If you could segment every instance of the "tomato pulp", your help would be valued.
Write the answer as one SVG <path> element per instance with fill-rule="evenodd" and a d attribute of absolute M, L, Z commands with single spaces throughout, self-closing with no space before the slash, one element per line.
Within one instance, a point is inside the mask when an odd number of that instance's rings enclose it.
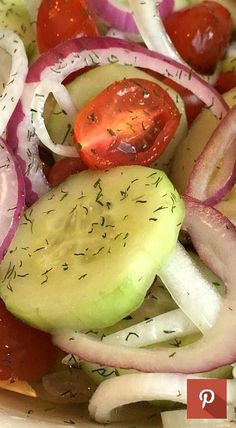
<path fill-rule="evenodd" d="M 176 130 L 180 120 L 180 114 L 174 102 L 165 90 L 155 83 L 142 79 L 125 79 L 111 85 L 98 95 L 79 112 L 75 121 L 74 130 L 74 138 L 82 160 L 88 167 L 103 169 L 116 166 L 137 164 L 144 165 L 150 165 L 159 157 L 168 145 Z"/>
<path fill-rule="evenodd" d="M 85 0 L 42 0 L 39 8 L 37 22 L 37 40 L 40 52 L 40 54 L 54 47 L 58 44 L 73 37 L 90 36 L 95 36 L 99 35 L 95 19 L 88 8 Z"/>

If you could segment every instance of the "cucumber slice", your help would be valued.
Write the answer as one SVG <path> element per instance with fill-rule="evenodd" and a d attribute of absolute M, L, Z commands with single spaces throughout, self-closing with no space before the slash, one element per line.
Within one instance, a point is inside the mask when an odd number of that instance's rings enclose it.
<path fill-rule="evenodd" d="M 37 50 L 35 29 L 30 16 L 26 3 L 26 2 L 30 0 L 5 0 L 1 1 L 0 10 L 0 27 L 8 28 L 18 34 L 24 43 L 28 58 L 31 60 L 35 54 L 36 50 Z"/>
<path fill-rule="evenodd" d="M 111 326 L 132 312 L 141 305 L 147 291 L 161 267 L 166 261 L 175 246 L 184 213 L 183 203 L 167 176 L 161 171 L 139 166 L 115 168 L 107 171 L 85 171 L 66 180 L 62 185 L 46 194 L 33 206 L 25 212 L 18 231 L 4 260 L 0 266 L 1 295 L 9 310 L 19 318 L 31 325 L 46 331 L 64 328 L 86 330 Z"/>
<path fill-rule="evenodd" d="M 167 163 L 168 163 L 180 141 L 185 137 L 188 128 L 187 123 L 184 104 L 181 98 L 174 90 L 148 74 L 131 66 L 127 66 L 118 64 L 111 64 L 109 65 L 101 66 L 91 70 L 75 79 L 74 81 L 67 85 L 68 91 L 78 111 L 80 111 L 84 105 L 110 85 L 116 81 L 120 81 L 129 78 L 140 78 L 155 82 L 156 83 L 167 91 L 176 104 L 181 116 L 180 123 L 174 137 L 168 146 L 163 155 L 157 162 L 157 167 L 161 168 Z M 47 128 L 52 140 L 55 144 L 60 144 L 73 145 L 73 132 L 72 127 L 65 113 L 57 104 L 47 122 Z"/>

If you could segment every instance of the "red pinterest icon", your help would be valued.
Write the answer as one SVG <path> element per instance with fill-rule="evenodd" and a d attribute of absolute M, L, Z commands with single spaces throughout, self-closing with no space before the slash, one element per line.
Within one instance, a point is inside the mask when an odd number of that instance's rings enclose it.
<path fill-rule="evenodd" d="M 187 379 L 187 419 L 227 419 L 227 379 Z"/>

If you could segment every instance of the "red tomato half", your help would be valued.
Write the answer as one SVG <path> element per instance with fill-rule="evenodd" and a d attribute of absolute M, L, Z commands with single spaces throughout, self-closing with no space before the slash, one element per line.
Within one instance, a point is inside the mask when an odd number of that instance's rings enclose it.
<path fill-rule="evenodd" d="M 193 69 L 202 74 L 209 74 L 213 73 L 217 62 L 222 59 L 226 52 L 232 35 L 233 27 L 232 19 L 228 10 L 218 3 L 214 1 L 205 1 L 201 3 L 193 5 L 175 12 L 167 17 L 165 24 L 166 29 L 176 48 L 182 57 Z"/>
<path fill-rule="evenodd" d="M 44 52 L 64 41 L 77 36 L 95 36 L 99 35 L 95 19 L 87 7 L 86 0 L 42 0 L 39 8 L 37 22 L 37 40 L 39 47 L 40 53 Z"/>
<path fill-rule="evenodd" d="M 221 74 L 220 75 L 217 81 L 215 86 L 218 91 L 222 94 L 236 87 L 236 72 L 232 71 L 228 71 Z"/>
<path fill-rule="evenodd" d="M 75 121 L 74 130 L 74 138 L 79 150 L 82 161 L 89 167 L 103 169 L 116 166 L 137 164 L 144 165 L 150 165 L 159 157 L 168 145 L 176 130 L 180 120 L 180 114 L 175 104 L 166 91 L 155 83 L 142 79 L 125 79 L 111 85 L 98 95 L 79 112 Z"/>
<path fill-rule="evenodd" d="M 56 359 L 57 349 L 52 345 L 50 335 L 49 335 L 26 325 L 14 318 L 7 310 L 3 302 L 0 300 L 0 376 L 0 380 L 15 379 L 28 380 L 26 381 L 40 380 L 44 375 L 48 373 Z"/>

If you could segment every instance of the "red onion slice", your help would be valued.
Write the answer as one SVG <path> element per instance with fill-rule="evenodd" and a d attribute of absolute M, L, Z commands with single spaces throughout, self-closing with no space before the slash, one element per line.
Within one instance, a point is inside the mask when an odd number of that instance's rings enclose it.
<path fill-rule="evenodd" d="M 233 107 L 227 114 L 217 127 L 196 162 L 193 168 L 189 179 L 189 183 L 187 187 L 186 194 L 203 202 L 208 205 L 214 205 L 217 203 L 230 191 L 234 184 L 236 177 L 236 107 Z M 212 184 L 210 182 L 219 162 L 223 157 L 223 160 L 220 172 Z"/>
<path fill-rule="evenodd" d="M 18 226 L 24 207 L 25 198 L 24 189 L 24 182 L 20 168 L 2 138 L 0 140 L 0 214 L 1 212 L 0 221 L 1 238 L 0 240 L 0 262 L 4 257 L 13 238 Z"/>
<path fill-rule="evenodd" d="M 45 178 L 42 172 L 41 164 L 38 153 L 38 147 L 39 141 L 35 134 L 30 118 L 30 111 L 33 95 L 37 86 L 41 80 L 48 79 L 61 83 L 69 75 L 75 71 L 91 65 L 102 65 L 119 62 L 121 64 L 150 69 L 169 77 L 195 93 L 211 110 L 216 116 L 220 118 L 224 116 L 228 110 L 228 106 L 218 92 L 196 75 L 188 70 L 189 68 L 157 53 L 148 51 L 147 49 L 134 43 L 129 42 L 112 38 L 100 38 L 96 37 L 92 38 L 87 37 L 70 40 L 60 45 L 41 56 L 31 67 L 28 74 L 24 91 L 21 100 L 12 116 L 8 128 L 8 138 L 21 161 L 21 163 L 26 180 L 27 196 L 27 203 L 33 203 L 41 195 L 49 189 Z"/>
<path fill-rule="evenodd" d="M 132 33 L 138 34 L 138 30 L 133 15 L 132 10 L 130 9 L 128 0 L 127 1 L 127 6 L 124 1 L 114 0 L 88 0 L 88 4 L 91 9 L 107 24 L 112 27 L 123 32 Z M 164 19 L 172 12 L 174 4 L 173 0 L 162 0 L 160 4 L 155 0 L 155 8 L 159 7 L 161 17 Z"/>
<path fill-rule="evenodd" d="M 227 196 L 227 197 L 215 206 L 215 208 L 221 212 L 236 226 L 236 186 L 235 184 L 232 190 Z"/>
<path fill-rule="evenodd" d="M 236 251 L 236 229 L 226 218 L 213 208 L 204 206 L 198 201 L 186 199 L 187 215 L 185 221 L 185 227 L 190 234 L 194 244 L 200 256 L 205 262 L 224 282 L 227 288 L 226 296 L 223 300 L 221 310 L 213 327 L 206 333 L 204 337 L 190 345 L 177 349 L 159 348 L 150 350 L 146 349 L 134 349 L 126 347 L 108 345 L 90 336 L 79 332 L 63 331 L 56 332 L 54 336 L 54 343 L 66 352 L 77 356 L 86 361 L 119 368 L 131 368 L 146 372 L 170 372 L 193 373 L 208 371 L 224 365 L 233 363 L 236 359 L 236 350 L 234 337 L 236 326 L 236 290 L 234 286 L 236 275 L 235 255 Z"/>
<path fill-rule="evenodd" d="M 23 42 L 21 40 L 16 34 L 11 31 L 7 29 L 2 28 L 0 31 L 0 47 L 10 55 L 12 59 L 11 69 L 10 74 L 8 80 L 0 97 L 0 113 L 1 117 L 0 124 L 0 136 L 2 136 L 6 128 L 8 122 L 14 110 L 23 91 L 25 79 L 27 74 L 28 68 L 28 62 Z"/>

